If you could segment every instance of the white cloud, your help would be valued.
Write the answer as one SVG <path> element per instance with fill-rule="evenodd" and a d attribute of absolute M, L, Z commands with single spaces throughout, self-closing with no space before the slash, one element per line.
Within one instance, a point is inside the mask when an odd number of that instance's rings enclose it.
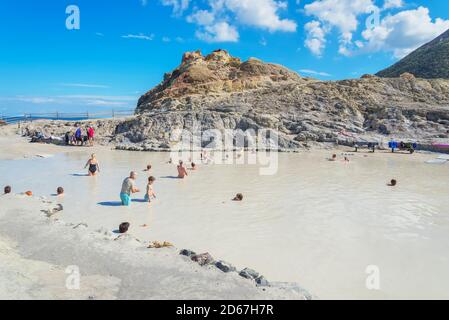
<path fill-rule="evenodd" d="M 299 70 L 300 73 L 309 74 L 318 76 L 327 77 L 331 77 L 331 74 L 325 72 L 321 72 L 313 70 L 307 69 L 303 69 Z"/>
<path fill-rule="evenodd" d="M 53 98 L 45 97 L 29 97 L 19 96 L 15 98 L 11 98 L 10 100 L 14 101 L 14 100 L 28 103 L 35 104 L 47 104 L 56 102 L 57 101 Z"/>
<path fill-rule="evenodd" d="M 187 10 L 190 4 L 190 0 L 161 0 L 162 5 L 167 6 L 172 6 L 173 8 L 173 13 L 175 16 L 179 16 L 183 14 L 185 10 Z"/>
<path fill-rule="evenodd" d="M 154 34 L 149 35 L 145 35 L 141 33 L 139 34 L 133 34 L 123 35 L 122 38 L 129 39 L 135 39 L 146 40 L 150 41 L 154 39 Z"/>
<path fill-rule="evenodd" d="M 293 20 L 280 18 L 278 11 L 287 9 L 287 3 L 273 0 L 224 0 L 224 5 L 227 9 L 235 14 L 239 23 L 260 28 L 269 30 L 271 32 L 279 31 L 290 32 L 296 32 L 297 24 Z"/>
<path fill-rule="evenodd" d="M 148 1 L 146 0 L 140 0 L 140 1 L 142 5 L 142 6 L 146 6 L 148 3 Z"/>
<path fill-rule="evenodd" d="M 214 22 L 215 18 L 215 14 L 214 13 L 207 10 L 199 10 L 186 18 L 188 22 L 197 24 L 201 26 L 210 25 Z"/>
<path fill-rule="evenodd" d="M 325 47 L 325 42 L 326 34 L 335 28 L 340 32 L 339 41 L 340 45 L 339 52 L 345 55 L 348 53 L 348 49 L 352 44 L 353 34 L 357 29 L 359 25 L 358 17 L 363 14 L 368 14 L 378 9 L 374 4 L 372 0 L 317 0 L 304 6 L 305 13 L 310 16 L 314 17 L 313 24 L 306 24 L 306 30 L 307 36 L 305 46 L 310 49 L 314 55 L 321 55 Z M 319 27 L 317 23 L 320 23 Z"/>
<path fill-rule="evenodd" d="M 209 26 L 205 26 L 204 31 L 197 31 L 196 35 L 200 39 L 210 43 L 219 42 L 237 42 L 239 39 L 239 34 L 236 28 L 230 25 L 226 22 L 220 22 Z"/>
<path fill-rule="evenodd" d="M 196 33 L 197 37 L 208 42 L 222 42 L 229 41 L 233 42 L 238 41 L 239 35 L 237 25 L 244 25 L 273 32 L 279 31 L 284 32 L 296 32 L 297 25 L 295 21 L 288 19 L 284 19 L 280 17 L 280 11 L 286 10 L 288 6 L 286 1 L 266 0 L 208 0 L 209 9 L 197 9 L 187 17 L 187 22 L 194 23 L 199 27 Z"/>
<path fill-rule="evenodd" d="M 313 54 L 317 56 L 321 56 L 325 47 L 326 43 L 326 32 L 319 21 L 311 21 L 304 26 L 307 36 L 305 43 L 305 47 L 309 49 Z"/>
<path fill-rule="evenodd" d="M 363 50 L 371 52 L 382 51 L 392 52 L 394 56 L 399 58 L 404 56 L 426 43 L 430 41 L 449 29 L 449 20 L 445 20 L 438 18 L 433 21 L 430 16 L 429 9 L 424 7 L 420 7 L 414 10 L 410 10 L 402 11 L 394 15 L 389 15 L 382 19 L 380 25 L 372 29 L 367 29 L 361 34 L 366 41 Z"/>
<path fill-rule="evenodd" d="M 385 0 L 384 3 L 383 9 L 400 8 L 404 6 L 403 0 Z"/>

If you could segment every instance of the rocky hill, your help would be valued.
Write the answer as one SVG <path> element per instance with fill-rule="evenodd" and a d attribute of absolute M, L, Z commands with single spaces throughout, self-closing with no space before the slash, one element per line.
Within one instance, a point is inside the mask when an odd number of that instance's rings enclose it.
<path fill-rule="evenodd" d="M 281 150 L 299 149 L 315 143 L 368 139 L 408 138 L 420 141 L 430 141 L 449 138 L 449 80 L 435 79 L 419 79 L 410 74 L 404 74 L 397 78 L 382 78 L 366 74 L 360 79 L 336 81 L 321 81 L 303 77 L 281 66 L 254 59 L 243 62 L 221 49 L 206 56 L 197 51 L 184 54 L 181 65 L 172 72 L 165 75 L 161 83 L 140 98 L 136 111 L 136 116 L 122 121 L 102 120 L 94 123 L 105 143 L 111 143 L 123 149 L 140 150 L 167 150 L 176 142 L 171 135 L 175 129 L 197 130 L 218 129 L 263 129 L 270 128 L 279 132 L 279 146 Z M 56 126 L 47 124 L 46 131 L 55 134 L 65 131 L 69 127 L 60 123 Z M 211 141 L 202 141 L 206 144 Z"/>
<path fill-rule="evenodd" d="M 420 78 L 431 79 L 440 78 L 445 79 L 449 79 L 449 30 L 438 37 L 437 38 L 416 50 L 392 66 L 376 74 L 381 77 L 398 77 L 405 72 L 410 73 Z"/>

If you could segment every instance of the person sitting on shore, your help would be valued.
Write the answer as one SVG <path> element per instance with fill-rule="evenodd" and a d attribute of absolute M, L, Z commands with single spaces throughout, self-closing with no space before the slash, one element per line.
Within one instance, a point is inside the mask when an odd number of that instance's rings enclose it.
<path fill-rule="evenodd" d="M 151 199 L 154 198 L 156 198 L 156 195 L 153 189 L 153 184 L 156 180 L 156 178 L 152 176 L 151 175 L 148 179 L 148 182 L 145 197 L 145 201 L 149 203 L 151 203 Z"/>
<path fill-rule="evenodd" d="M 89 165 L 88 174 L 90 176 L 96 176 L 98 170 L 99 173 L 100 171 L 100 169 L 99 164 L 96 158 L 96 154 L 92 154 L 90 159 L 87 162 L 84 168 L 87 168 Z"/>
<path fill-rule="evenodd" d="M 397 184 L 397 180 L 393 179 L 392 179 L 388 185 L 388 186 L 393 187 L 395 187 Z"/>
<path fill-rule="evenodd" d="M 58 187 L 57 189 L 57 193 L 56 193 L 58 197 L 63 197 L 64 195 L 64 191 L 63 187 Z"/>
<path fill-rule="evenodd" d="M 187 176 L 188 176 L 187 170 L 186 169 L 183 164 L 183 160 L 179 161 L 179 165 L 177 166 L 178 174 L 178 178 L 183 179 Z"/>
<path fill-rule="evenodd" d="M 137 173 L 133 170 L 130 174 L 130 176 L 123 181 L 122 187 L 120 195 L 121 202 L 123 206 L 130 206 L 131 202 L 131 194 L 140 192 L 140 191 L 135 185 L 135 181 L 137 177 Z"/>
<path fill-rule="evenodd" d="M 149 163 L 146 168 L 147 169 L 142 170 L 145 172 L 150 172 L 152 168 L 152 167 Z"/>
<path fill-rule="evenodd" d="M 233 200 L 234 201 L 239 201 L 237 202 L 243 201 L 243 194 L 239 193 L 238 193 Z"/>
<path fill-rule="evenodd" d="M 120 234 L 124 234 L 124 233 L 128 232 L 130 225 L 131 224 L 127 222 L 123 222 L 125 223 L 120 224 L 119 228 L 119 232 Z"/>
<path fill-rule="evenodd" d="M 5 186 L 4 188 L 4 192 L 5 196 L 6 194 L 10 194 L 12 191 L 12 190 L 11 186 Z"/>

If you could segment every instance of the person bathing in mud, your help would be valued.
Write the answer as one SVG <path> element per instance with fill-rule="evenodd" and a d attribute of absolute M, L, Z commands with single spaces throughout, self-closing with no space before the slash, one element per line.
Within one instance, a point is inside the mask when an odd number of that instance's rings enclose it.
<path fill-rule="evenodd" d="M 151 176 L 148 178 L 148 182 L 145 197 L 145 201 L 149 203 L 150 203 L 153 201 L 151 200 L 156 198 L 156 195 L 153 188 L 153 185 L 156 180 L 155 177 Z"/>
<path fill-rule="evenodd" d="M 386 184 L 391 187 L 395 187 L 397 184 L 397 180 L 396 179 L 392 179 L 389 184 Z"/>
<path fill-rule="evenodd" d="M 5 186 L 4 189 L 4 195 L 9 194 L 13 191 L 12 190 L 11 186 Z"/>
<path fill-rule="evenodd" d="M 183 179 L 187 176 L 188 176 L 188 174 L 186 168 L 185 169 L 182 159 L 180 162 L 179 160 L 179 165 L 177 166 L 178 174 L 178 178 Z"/>
<path fill-rule="evenodd" d="M 89 167 L 88 171 L 88 175 L 91 176 L 96 176 L 98 171 L 99 173 L 100 171 L 100 169 L 99 164 L 96 158 L 96 154 L 92 154 L 90 159 L 87 162 L 85 166 L 85 168 Z"/>
<path fill-rule="evenodd" d="M 327 159 L 330 161 L 333 161 L 331 162 L 337 161 L 337 155 L 335 154 L 333 154 L 331 158 Z"/>
<path fill-rule="evenodd" d="M 190 170 L 195 171 L 198 169 L 197 165 L 193 162 L 192 161 Z"/>
<path fill-rule="evenodd" d="M 147 169 L 142 170 L 145 172 L 150 172 L 152 168 L 152 167 L 149 163 L 146 168 Z"/>
<path fill-rule="evenodd" d="M 243 201 L 243 195 L 242 193 L 238 193 L 234 198 L 232 201 L 236 201 L 239 202 Z"/>
<path fill-rule="evenodd" d="M 64 197 L 65 193 L 64 189 L 62 188 L 64 187 L 58 187 L 56 191 L 56 196 L 59 197 Z"/>
<path fill-rule="evenodd" d="M 131 194 L 140 192 L 140 191 L 135 185 L 135 181 L 137 177 L 137 173 L 133 170 L 130 174 L 130 176 L 123 181 L 120 196 L 121 202 L 123 206 L 130 206 L 131 202 Z"/>

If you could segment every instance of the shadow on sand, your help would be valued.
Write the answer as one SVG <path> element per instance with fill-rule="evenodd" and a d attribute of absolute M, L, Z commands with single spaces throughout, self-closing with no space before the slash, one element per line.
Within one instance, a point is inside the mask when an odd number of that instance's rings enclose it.
<path fill-rule="evenodd" d="M 114 207 L 118 207 L 122 206 L 122 203 L 119 201 L 108 201 L 106 202 L 99 202 L 98 205 L 103 206 Z"/>
<path fill-rule="evenodd" d="M 86 174 L 70 174 L 70 176 L 77 177 L 87 177 L 90 175 Z"/>
<path fill-rule="evenodd" d="M 177 176 L 162 176 L 164 177 L 160 177 L 160 179 L 177 179 L 175 180 L 181 179 Z"/>
<path fill-rule="evenodd" d="M 149 202 L 143 199 L 133 199 L 130 201 L 137 203 L 146 203 Z"/>

